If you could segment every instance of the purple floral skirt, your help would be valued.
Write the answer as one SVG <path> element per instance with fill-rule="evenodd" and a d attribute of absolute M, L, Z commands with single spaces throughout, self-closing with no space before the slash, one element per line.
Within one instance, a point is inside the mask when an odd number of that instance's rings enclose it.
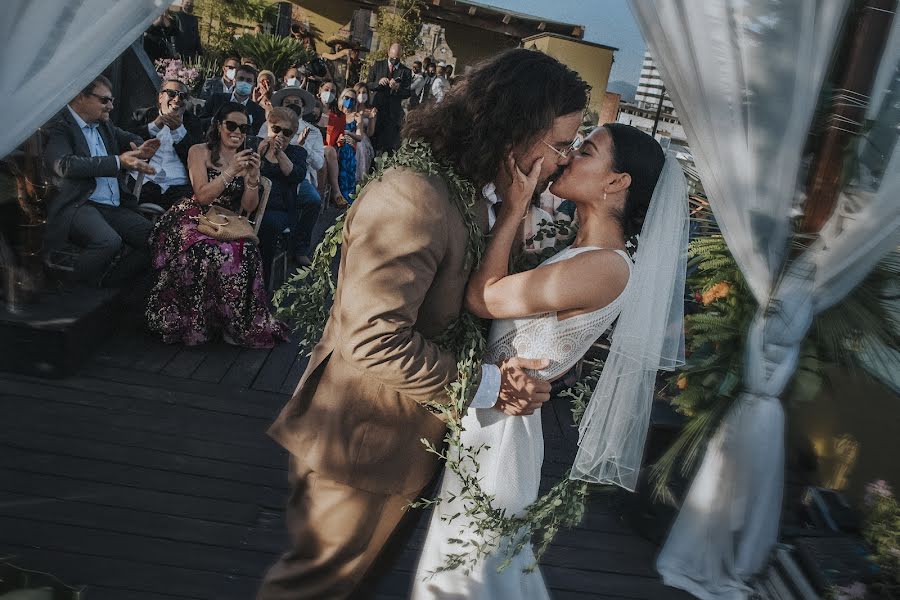
<path fill-rule="evenodd" d="M 257 246 L 249 241 L 224 242 L 209 237 L 197 231 L 197 218 L 202 212 L 202 207 L 191 199 L 185 199 L 168 210 L 156 223 L 150 237 L 153 265 L 157 272 L 156 282 L 150 293 L 145 315 L 150 330 L 160 335 L 165 342 L 195 345 L 222 337 L 233 344 L 256 348 L 271 347 L 288 337 L 288 327 L 271 315 L 264 286 L 261 256 Z"/>

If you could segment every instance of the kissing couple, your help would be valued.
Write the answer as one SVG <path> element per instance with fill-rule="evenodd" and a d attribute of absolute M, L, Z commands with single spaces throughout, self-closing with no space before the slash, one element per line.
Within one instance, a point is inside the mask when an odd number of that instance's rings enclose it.
<path fill-rule="evenodd" d="M 363 187 L 343 223 L 339 276 L 330 315 L 297 388 L 268 433 L 290 453 L 290 488 L 286 516 L 290 547 L 266 574 L 258 600 L 344 599 L 371 592 L 366 577 L 387 542 L 440 466 L 438 458 L 423 447 L 423 440 L 440 449 L 447 430 L 446 413 L 432 409 L 435 403 L 446 405 L 461 374 L 456 356 L 437 340 L 466 311 L 491 322 L 486 349 L 466 403 L 461 440 L 467 446 L 487 445 L 478 455 L 481 485 L 496 507 L 516 515 L 537 498 L 543 454 L 540 408 L 550 397 L 550 383 L 566 374 L 615 320 L 610 353 L 580 424 L 578 451 L 570 478 L 634 489 L 643 452 L 656 373 L 683 360 L 682 316 L 688 221 L 686 189 L 681 169 L 650 136 L 628 125 L 610 124 L 597 128 L 582 140 L 578 135 L 590 88 L 573 70 L 541 52 L 515 48 L 482 63 L 453 86 L 443 102 L 409 112 L 403 134 L 407 141 L 385 170 Z M 502 552 L 483 558 L 474 569 L 437 571 L 457 548 L 450 540 L 480 535 L 475 523 L 444 518 L 460 510 L 462 478 L 447 469 L 411 591 L 414 598 L 548 599 L 549 595 L 539 570 L 528 571 L 530 548 L 516 555 L 511 566 L 498 572 Z M 572 244 L 533 270 L 510 273 L 511 257 L 520 251 L 522 221 L 535 197 L 553 180 L 551 192 L 576 204 L 578 229 Z M 634 260 L 625 250 L 627 239 L 640 235 Z"/>

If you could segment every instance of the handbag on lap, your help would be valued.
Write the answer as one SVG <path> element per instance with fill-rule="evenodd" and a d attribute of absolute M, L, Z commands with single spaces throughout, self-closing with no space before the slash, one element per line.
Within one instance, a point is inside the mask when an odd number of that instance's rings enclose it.
<path fill-rule="evenodd" d="M 198 217 L 198 231 L 208 236 L 221 241 L 249 240 L 258 245 L 259 240 L 254 230 L 254 226 L 247 218 L 221 206 L 212 205 L 207 212 Z"/>

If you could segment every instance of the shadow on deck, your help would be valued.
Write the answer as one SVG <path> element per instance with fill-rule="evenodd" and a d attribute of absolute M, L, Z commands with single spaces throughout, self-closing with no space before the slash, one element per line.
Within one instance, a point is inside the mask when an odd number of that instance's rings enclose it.
<path fill-rule="evenodd" d="M 285 545 L 282 507 L 286 493 L 286 454 L 263 433 L 300 378 L 305 362 L 292 343 L 269 350 L 240 349 L 219 343 L 192 348 L 164 345 L 134 326 L 119 331 L 71 376 L 57 381 L 0 373 L 0 410 L 5 417 L 0 437 L 0 556 L 12 555 L 20 567 L 53 573 L 71 585 L 87 585 L 86 600 L 252 599 L 261 576 Z M 618 516 L 614 496 L 597 494 L 585 521 L 577 530 L 561 533 L 542 563 L 544 575 L 556 599 L 678 599 L 690 596 L 662 585 L 652 568 L 656 548 L 629 529 Z M 565 434 L 568 407 L 559 400 L 543 413 L 547 442 L 545 478 L 554 483 L 570 464 L 572 437 Z M 428 515 L 423 514 L 415 533 L 392 570 L 378 585 L 376 599 L 406 598 Z"/>

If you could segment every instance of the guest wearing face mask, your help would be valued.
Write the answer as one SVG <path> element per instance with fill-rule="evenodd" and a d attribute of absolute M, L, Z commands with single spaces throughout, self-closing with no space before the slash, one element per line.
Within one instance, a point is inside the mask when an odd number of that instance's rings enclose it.
<path fill-rule="evenodd" d="M 326 187 L 327 189 L 326 196 L 336 206 L 342 208 L 347 206 L 347 199 L 342 195 L 338 177 L 339 169 L 337 154 L 337 145 L 344 135 L 346 124 L 346 116 L 338 104 L 335 84 L 330 81 L 325 81 L 319 87 L 319 98 L 325 108 L 321 121 L 327 120 L 325 136 Z"/>
<path fill-rule="evenodd" d="M 412 109 L 418 106 L 420 102 L 422 91 L 424 89 L 425 81 L 422 62 L 417 60 L 413 62 L 411 69 L 412 73 L 411 86 L 410 84 L 411 95 L 409 100 L 408 107 Z"/>
<path fill-rule="evenodd" d="M 283 77 L 283 87 L 301 87 L 301 78 L 300 73 L 298 68 L 294 66 L 287 69 Z"/>
<path fill-rule="evenodd" d="M 229 56 L 223 63 L 221 76 L 210 78 L 205 81 L 200 95 L 200 99 L 207 100 L 215 94 L 226 93 L 231 93 L 234 88 L 234 81 L 237 67 L 240 65 L 240 58 L 233 56 Z"/>
<path fill-rule="evenodd" d="M 153 203 L 167 209 L 180 199 L 191 196 L 193 192 L 187 170 L 187 158 L 190 147 L 203 141 L 204 130 L 199 118 L 186 110 L 190 95 L 188 87 L 181 81 L 171 79 L 163 82 L 158 94 L 156 106 L 136 110 L 127 129 L 147 140 L 154 138 L 160 140 L 160 147 L 149 163 L 157 173 L 146 176 L 142 184 L 140 202 Z"/>
<path fill-rule="evenodd" d="M 379 117 L 376 125 L 374 145 L 377 152 L 392 152 L 400 146 L 400 132 L 404 116 L 402 101 L 411 95 L 410 87 L 412 78 L 412 71 L 400 62 L 402 55 L 402 46 L 398 43 L 392 43 L 388 52 L 388 59 L 377 61 L 370 67 L 367 86 L 370 93 L 375 93 L 371 104 L 378 109 Z"/>
<path fill-rule="evenodd" d="M 357 175 L 356 145 L 361 139 L 357 132 L 358 125 L 356 107 L 356 92 L 351 88 L 347 88 L 342 91 L 338 104 L 340 110 L 345 116 L 345 125 L 343 134 L 336 143 L 338 160 L 338 181 L 341 194 L 345 199 L 350 200 L 355 195 Z"/>
<path fill-rule="evenodd" d="M 253 101 L 251 97 L 257 78 L 257 72 L 251 65 L 240 65 L 235 70 L 235 84 L 232 93 L 215 94 L 209 98 L 203 108 L 202 118 L 207 125 L 222 106 L 228 102 L 234 102 L 244 106 L 249 120 L 251 135 L 256 136 L 260 128 L 265 121 L 265 111 L 258 103 Z"/>
<path fill-rule="evenodd" d="M 357 168 L 357 182 L 361 181 L 369 171 L 374 157 L 374 148 L 371 141 L 377 122 L 377 109 L 370 105 L 367 85 L 361 82 L 354 86 L 357 103 L 357 112 L 354 119 L 357 123 L 356 133 L 359 138 L 356 148 Z"/>

